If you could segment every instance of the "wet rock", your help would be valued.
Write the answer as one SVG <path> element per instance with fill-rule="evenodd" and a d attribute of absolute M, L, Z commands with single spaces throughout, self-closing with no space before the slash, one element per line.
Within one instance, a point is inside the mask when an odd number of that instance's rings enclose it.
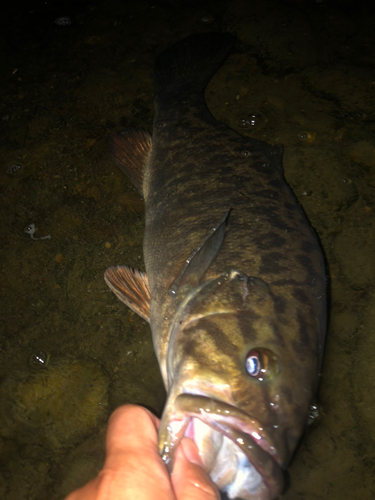
<path fill-rule="evenodd" d="M 108 391 L 109 379 L 99 365 L 92 361 L 85 360 L 79 361 L 61 360 L 51 364 L 46 368 L 30 374 L 8 379 L 3 383 L 0 392 L 0 401 L 8 401 L 8 416 L 2 426 L 2 435 L 11 436 L 24 434 L 21 438 L 32 442 L 36 440 L 51 448 L 62 448 L 78 442 L 91 433 L 107 416 Z"/>
<path fill-rule="evenodd" d="M 356 337 L 357 335 L 357 346 L 355 358 L 353 361 L 353 368 L 351 376 L 354 389 L 353 392 L 353 402 L 357 414 L 360 418 L 362 423 L 360 427 L 363 437 L 363 441 L 368 447 L 368 452 L 371 454 L 375 444 L 375 412 L 374 408 L 375 380 L 372 375 L 372 371 L 375 361 L 375 337 L 370 333 L 373 331 L 375 319 L 375 311 L 373 307 L 368 313 L 364 324 L 357 324 Z M 375 298 L 374 294 L 371 299 Z"/>
<path fill-rule="evenodd" d="M 370 227 L 366 228 L 360 227 L 352 227 L 345 230 L 341 234 L 336 237 L 334 245 L 334 250 L 342 271 L 350 282 L 353 287 L 361 289 L 373 284 L 375 279 L 375 227 Z"/>

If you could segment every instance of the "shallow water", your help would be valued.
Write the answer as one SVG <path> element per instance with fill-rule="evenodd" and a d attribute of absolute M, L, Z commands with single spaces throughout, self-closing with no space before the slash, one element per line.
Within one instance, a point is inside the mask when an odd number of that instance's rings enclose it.
<path fill-rule="evenodd" d="M 372 370 L 375 360 L 375 215 L 375 83 L 374 76 L 375 56 L 374 11 L 348 2 L 275 1 L 168 2 L 75 2 L 68 3 L 22 2 L 6 6 L 2 22 L 0 125 L 0 262 L 1 323 L 0 332 L 0 499 L 60 499 L 93 476 L 101 466 L 107 417 L 115 407 L 128 402 L 143 404 L 161 414 L 165 396 L 147 324 L 122 305 L 105 286 L 102 273 L 110 265 L 125 264 L 142 269 L 143 203 L 135 189 L 110 160 L 106 143 L 108 135 L 128 125 L 152 130 L 152 71 L 154 58 L 161 50 L 186 36 L 208 30 L 237 32 L 237 47 L 210 83 L 205 97 L 214 116 L 242 134 L 284 146 L 284 173 L 318 234 L 325 252 L 330 276 L 330 321 L 319 398 L 320 416 L 303 441 L 290 468 L 290 487 L 283 497 L 287 500 L 369 499 L 374 497 L 375 384 Z M 54 22 L 67 17 L 72 23 Z M 26 231 L 34 223 L 35 232 Z"/>

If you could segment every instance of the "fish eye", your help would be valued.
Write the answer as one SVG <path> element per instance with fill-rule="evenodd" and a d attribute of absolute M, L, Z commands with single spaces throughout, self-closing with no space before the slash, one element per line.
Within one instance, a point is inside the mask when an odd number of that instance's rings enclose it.
<path fill-rule="evenodd" d="M 279 369 L 279 364 L 276 355 L 270 350 L 266 348 L 256 348 L 250 350 L 247 354 L 245 360 L 245 367 L 246 371 L 250 376 L 259 380 L 259 381 L 270 380 L 278 373 Z"/>
<path fill-rule="evenodd" d="M 257 351 L 253 350 L 247 355 L 246 360 L 246 367 L 247 373 L 253 377 L 257 377 L 260 371 L 260 363 Z"/>

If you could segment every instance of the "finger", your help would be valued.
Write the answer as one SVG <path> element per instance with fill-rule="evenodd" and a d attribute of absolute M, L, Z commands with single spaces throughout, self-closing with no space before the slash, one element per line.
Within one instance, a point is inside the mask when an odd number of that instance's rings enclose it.
<path fill-rule="evenodd" d="M 174 500 L 174 496 L 170 481 L 168 472 L 158 452 L 158 444 L 157 435 L 158 419 L 150 412 L 144 408 L 132 405 L 126 405 L 116 410 L 111 417 L 106 442 L 107 457 L 101 474 L 102 478 L 100 486 L 101 490 L 111 492 L 110 496 L 111 500 L 134 498 L 138 500 L 150 500 L 157 491 L 159 500 Z"/>
<path fill-rule="evenodd" d="M 193 441 L 185 437 L 181 442 L 176 454 L 176 459 L 172 475 L 172 483 L 177 500 L 220 500 L 219 490 L 204 470 L 202 461 L 197 448 Z"/>
<path fill-rule="evenodd" d="M 65 500 L 93 500 L 98 498 L 97 493 L 97 488 L 98 478 L 95 478 L 88 483 L 80 489 L 76 490 L 67 496 Z"/>
<path fill-rule="evenodd" d="M 132 497 L 141 500 L 149 500 L 155 498 L 162 500 L 175 500 L 168 472 L 158 452 L 157 431 L 159 420 L 147 410 L 141 407 L 132 405 L 127 405 L 117 409 L 110 418 L 106 442 L 106 459 L 103 468 L 98 477 L 70 496 L 67 500 L 127 500 Z"/>
<path fill-rule="evenodd" d="M 158 442 L 157 433 L 159 426 L 159 419 L 144 407 L 129 404 L 119 407 L 114 411 L 109 420 L 106 441 L 106 447 L 107 455 L 112 456 L 118 452 L 122 453 L 125 451 L 129 452 L 132 450 L 140 450 L 140 448 L 146 452 L 152 452 L 158 448 Z"/>

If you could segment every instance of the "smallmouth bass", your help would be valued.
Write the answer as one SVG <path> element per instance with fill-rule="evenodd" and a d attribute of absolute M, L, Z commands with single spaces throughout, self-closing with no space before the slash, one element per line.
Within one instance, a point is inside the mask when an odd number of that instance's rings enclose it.
<path fill-rule="evenodd" d="M 154 79 L 155 117 L 152 136 L 142 129 L 127 129 L 111 137 L 109 146 L 113 159 L 128 176 L 144 198 L 146 214 L 144 245 L 145 273 L 122 266 L 107 268 L 105 281 L 121 300 L 150 323 L 155 349 L 168 397 L 160 428 L 160 453 L 171 471 L 176 448 L 184 435 L 192 438 L 199 448 L 206 470 L 222 492 L 230 499 L 269 500 L 277 498 L 283 492 L 283 476 L 305 428 L 317 388 L 324 346 L 326 315 L 326 280 L 323 256 L 316 236 L 283 176 L 281 148 L 240 135 L 214 119 L 203 100 L 205 87 L 232 49 L 236 38 L 231 34 L 207 33 L 190 37 L 165 50 L 156 60 Z"/>

